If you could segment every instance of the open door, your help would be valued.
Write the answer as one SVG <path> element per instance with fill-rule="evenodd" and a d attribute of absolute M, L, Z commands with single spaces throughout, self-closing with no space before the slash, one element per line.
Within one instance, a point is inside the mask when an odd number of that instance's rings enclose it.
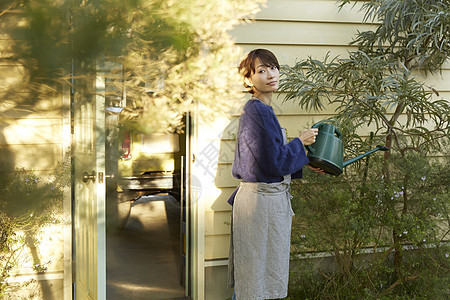
<path fill-rule="evenodd" d="M 87 300 L 106 299 L 106 273 L 105 186 L 105 120 L 104 75 L 95 68 L 95 64 L 86 63 L 86 65 L 81 64 L 78 69 L 73 70 L 84 79 L 74 83 L 73 101 L 72 105 L 74 126 L 73 137 L 74 197 L 73 204 L 73 239 L 74 245 L 73 249 L 74 271 L 74 299 Z"/>

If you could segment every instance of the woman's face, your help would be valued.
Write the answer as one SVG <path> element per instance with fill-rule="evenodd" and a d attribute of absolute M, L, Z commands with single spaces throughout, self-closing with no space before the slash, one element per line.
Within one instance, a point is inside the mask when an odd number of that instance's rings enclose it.
<path fill-rule="evenodd" d="M 261 93 L 269 93 L 274 92 L 278 89 L 279 85 L 279 71 L 276 66 L 272 66 L 272 67 L 265 65 L 261 62 L 258 57 L 255 61 L 255 73 L 250 76 L 249 81 L 253 86 L 255 90 Z"/>

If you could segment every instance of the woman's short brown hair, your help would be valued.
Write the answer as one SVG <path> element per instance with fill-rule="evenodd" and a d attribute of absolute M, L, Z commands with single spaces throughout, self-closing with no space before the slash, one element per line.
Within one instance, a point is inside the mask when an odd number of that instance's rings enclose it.
<path fill-rule="evenodd" d="M 280 69 L 278 61 L 275 55 L 270 51 L 266 49 L 255 49 L 248 53 L 244 59 L 241 62 L 239 66 L 239 72 L 244 78 L 250 78 L 255 72 L 255 62 L 257 58 L 265 65 L 269 67 L 273 67 L 274 66 Z M 253 87 L 247 85 L 244 80 L 244 86 L 248 89 L 249 93 L 254 93 Z"/>

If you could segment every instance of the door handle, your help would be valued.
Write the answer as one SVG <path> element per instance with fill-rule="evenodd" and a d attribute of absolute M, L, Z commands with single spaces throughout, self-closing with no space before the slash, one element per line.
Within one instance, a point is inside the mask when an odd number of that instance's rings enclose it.
<path fill-rule="evenodd" d="M 82 178 L 83 182 L 86 183 L 90 180 L 94 183 L 96 178 L 95 171 L 92 171 L 92 174 L 89 174 L 89 173 L 85 171 L 84 173 L 83 171 Z"/>

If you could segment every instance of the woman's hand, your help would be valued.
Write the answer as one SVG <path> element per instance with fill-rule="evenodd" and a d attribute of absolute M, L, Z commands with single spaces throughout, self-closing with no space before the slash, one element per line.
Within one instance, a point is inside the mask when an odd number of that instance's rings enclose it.
<path fill-rule="evenodd" d="M 326 173 L 323 169 L 319 168 L 312 167 L 312 166 L 308 164 L 308 165 L 305 166 L 307 167 L 313 171 L 314 171 L 321 174 L 326 174 Z"/>
<path fill-rule="evenodd" d="M 299 138 L 303 144 L 304 145 L 306 146 L 315 143 L 316 139 L 316 137 L 318 134 L 318 128 L 310 128 L 312 129 L 307 129 L 302 132 L 299 136 Z"/>

